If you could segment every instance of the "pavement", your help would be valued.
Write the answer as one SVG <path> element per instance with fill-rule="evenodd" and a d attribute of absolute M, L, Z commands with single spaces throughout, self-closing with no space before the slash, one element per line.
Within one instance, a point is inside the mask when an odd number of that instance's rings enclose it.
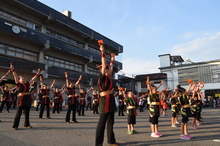
<path fill-rule="evenodd" d="M 34 107 L 31 108 L 30 115 L 30 122 L 33 127 L 32 129 L 28 129 L 23 126 L 24 122 L 24 116 L 22 115 L 20 123 L 18 130 L 12 130 L 13 121 L 15 114 L 16 110 L 11 108 L 10 113 L 6 113 L 6 106 L 0 115 L 0 120 L 3 122 L 0 122 L 0 146 L 95 146 L 95 134 L 97 123 L 99 119 L 99 115 L 95 115 L 89 110 L 85 112 L 85 116 L 77 116 L 78 123 L 65 123 L 65 118 L 67 109 L 65 107 L 60 114 L 53 114 L 51 108 L 51 119 L 48 119 L 45 117 L 46 111 L 44 111 L 43 119 L 39 119 L 39 113 L 36 113 Z M 190 140 L 184 140 L 180 139 L 180 125 L 176 128 L 171 127 L 171 112 L 169 109 L 167 112 L 167 116 L 161 116 L 159 119 L 159 131 L 163 136 L 159 138 L 154 138 L 150 137 L 151 132 L 147 109 L 145 107 L 144 112 L 138 112 L 137 121 L 134 129 L 140 133 L 129 135 L 127 133 L 127 116 L 118 116 L 118 113 L 115 113 L 115 119 L 114 130 L 117 142 L 122 146 L 220 146 L 220 142 L 216 142 L 212 140 L 220 139 L 220 109 L 207 108 L 203 108 L 202 114 L 203 120 L 202 125 L 198 126 L 200 128 L 195 130 L 191 129 L 191 118 L 188 125 L 188 133 L 194 138 Z M 106 133 L 105 134 L 105 139 L 103 145 L 107 146 Z M 179 121 L 181 118 L 179 116 Z"/>

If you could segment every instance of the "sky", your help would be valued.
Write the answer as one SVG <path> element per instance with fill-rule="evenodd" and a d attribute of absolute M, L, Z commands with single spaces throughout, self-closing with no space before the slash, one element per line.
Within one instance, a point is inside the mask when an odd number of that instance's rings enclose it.
<path fill-rule="evenodd" d="M 39 0 L 39 1 L 60 12 L 67 10 L 72 11 L 72 19 L 86 26 L 116 42 L 122 45 L 124 50 L 116 59 L 123 63 L 123 68 L 119 73 L 128 76 L 134 76 L 144 74 L 159 73 L 160 62 L 159 55 L 165 54 L 169 54 L 173 56 L 178 55 L 182 56 L 185 62 L 186 58 L 188 58 L 194 62 L 199 62 L 215 60 L 220 58 L 220 0 Z"/>

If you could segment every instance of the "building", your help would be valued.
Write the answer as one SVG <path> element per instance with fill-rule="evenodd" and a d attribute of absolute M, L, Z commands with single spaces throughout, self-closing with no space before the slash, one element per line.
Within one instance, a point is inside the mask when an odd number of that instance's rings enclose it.
<path fill-rule="evenodd" d="M 107 62 L 110 63 L 110 53 L 114 53 L 117 55 L 123 52 L 123 46 L 95 31 L 72 19 L 70 10 L 61 13 L 51 8 L 36 0 L 1 0 L 0 3 L 1 6 L 0 11 L 0 75 L 4 74 L 8 71 L 10 62 L 12 62 L 18 75 L 22 75 L 29 81 L 39 67 L 42 71 L 40 72 L 43 76 L 43 82 L 49 85 L 56 78 L 56 87 L 62 87 L 65 83 L 64 72 L 68 72 L 69 76 L 69 79 L 75 82 L 81 74 L 83 78 L 80 84 L 82 87 L 87 88 L 91 86 L 96 86 L 99 75 L 99 72 L 95 65 L 101 65 L 101 58 L 99 48 L 97 41 L 102 39 L 105 44 Z M 10 87 L 14 85 L 13 75 L 9 75 L 1 84 L 6 84 Z M 115 61 L 113 77 L 120 70 L 122 69 L 122 62 Z M 36 82 L 35 87 L 36 91 L 38 86 Z M 34 98 L 36 98 L 36 93 L 35 91 Z"/>
<path fill-rule="evenodd" d="M 135 94 L 136 93 L 140 95 L 140 94 L 144 94 L 148 91 L 146 83 L 146 79 L 147 75 L 149 77 L 151 82 L 154 83 L 155 86 L 159 86 L 159 85 L 163 79 L 165 81 L 163 85 L 161 86 L 159 90 L 163 89 L 163 87 L 167 87 L 166 83 L 167 77 L 168 76 L 164 73 L 154 73 L 152 74 L 145 74 L 137 75 L 134 77 L 130 77 L 122 75 L 119 75 L 118 78 L 119 85 L 124 88 L 132 90 Z"/>
<path fill-rule="evenodd" d="M 199 81 L 205 83 L 205 85 L 202 91 L 207 98 L 207 96 L 220 97 L 220 59 L 218 60 L 207 61 L 201 62 L 194 62 L 189 59 L 185 61 L 183 60 L 181 56 L 172 56 L 169 54 L 162 54 L 164 55 L 159 55 L 160 59 L 160 68 L 159 68 L 161 72 L 167 74 L 167 85 L 169 89 L 174 90 L 178 84 L 186 88 L 188 84 L 187 79 L 191 79 L 195 82 Z"/>

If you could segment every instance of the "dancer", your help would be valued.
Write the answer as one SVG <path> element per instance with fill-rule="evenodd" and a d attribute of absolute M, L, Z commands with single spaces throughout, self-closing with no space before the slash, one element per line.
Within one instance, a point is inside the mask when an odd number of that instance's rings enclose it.
<path fill-rule="evenodd" d="M 9 107 L 10 109 L 10 104 L 11 100 L 12 100 L 10 95 L 11 93 L 11 89 L 8 89 L 8 86 L 4 86 L 4 88 L 0 86 L 1 91 L 3 94 L 3 98 L 2 103 L 0 108 L 0 112 L 2 112 L 3 109 L 5 104 L 6 104 L 8 114 L 9 112 L 10 114 Z"/>
<path fill-rule="evenodd" d="M 161 114 L 162 112 L 162 116 L 166 116 L 166 112 L 168 107 L 167 98 L 166 100 L 166 96 L 163 92 L 160 97 L 160 103 L 162 111 Z"/>
<path fill-rule="evenodd" d="M 76 110 L 78 97 L 74 94 L 76 94 L 75 88 L 79 83 L 82 78 L 82 75 L 80 75 L 80 76 L 76 83 L 75 82 L 75 86 L 72 82 L 69 81 L 68 74 L 67 72 L 63 73 L 65 74 L 66 81 L 66 85 L 67 89 L 66 87 L 65 92 L 67 93 L 68 99 L 68 108 L 66 116 L 66 123 L 70 123 L 70 115 L 72 110 L 72 120 L 74 123 L 78 123 L 78 121 L 76 119 Z"/>
<path fill-rule="evenodd" d="M 14 88 L 12 91 L 11 89 L 10 95 L 11 99 L 11 103 L 10 108 L 13 104 L 13 108 L 14 110 L 16 106 L 17 96 L 17 92 Z"/>
<path fill-rule="evenodd" d="M 42 100 L 42 90 L 39 90 L 38 92 L 38 96 L 36 109 L 36 113 L 38 113 L 38 109 L 40 105 L 41 108 Z"/>
<path fill-rule="evenodd" d="M 3 79 L 7 76 L 8 76 L 8 74 L 12 71 L 9 70 L 6 74 L 1 77 L 0 82 L 1 83 Z M 0 113 L 2 112 L 1 110 Z M 0 121 L 1 123 L 1 119 Z"/>
<path fill-rule="evenodd" d="M 53 112 L 54 114 L 56 110 L 58 114 L 59 112 L 60 114 L 60 104 L 62 96 L 61 92 L 63 91 L 60 92 L 58 88 L 55 88 L 54 93 L 54 105 Z"/>
<path fill-rule="evenodd" d="M 51 119 L 50 114 L 50 101 L 51 103 L 49 92 L 50 94 L 50 90 L 52 90 L 55 83 L 55 79 L 49 88 L 48 87 L 47 85 L 43 84 L 42 77 L 41 75 L 40 77 L 41 90 L 40 88 L 41 92 L 41 94 L 42 98 L 40 111 L 39 118 L 42 119 L 43 117 L 44 108 L 46 107 L 47 113 L 47 115 L 46 115 L 48 119 Z"/>
<path fill-rule="evenodd" d="M 99 114 L 98 110 L 99 106 L 99 95 L 97 90 L 93 89 L 93 114 Z"/>
<path fill-rule="evenodd" d="M 177 103 L 179 102 L 177 98 L 178 96 L 177 97 L 178 93 L 178 92 L 176 89 L 175 92 L 171 97 L 171 108 L 172 114 L 171 123 L 171 127 L 177 127 L 176 123 L 177 125 L 177 118 L 179 111 L 179 109 Z"/>
<path fill-rule="evenodd" d="M 18 77 L 15 71 L 14 67 L 11 62 L 10 64 L 10 68 L 15 80 L 15 82 L 17 85 L 17 93 L 18 91 L 17 99 L 18 97 L 17 111 L 14 120 L 13 129 L 16 130 L 17 130 L 19 125 L 20 119 L 22 112 L 22 110 L 24 110 L 25 118 L 24 127 L 28 128 L 32 128 L 32 126 L 30 126 L 29 117 L 30 109 L 32 101 L 30 90 L 32 85 L 34 84 L 34 80 L 38 77 L 40 73 L 40 69 L 38 69 L 36 75 L 28 82 L 26 82 L 24 77 L 22 76 L 20 76 Z"/>
<path fill-rule="evenodd" d="M 182 118 L 181 129 L 180 139 L 183 139 L 188 140 L 192 138 L 188 133 L 188 122 L 190 114 L 191 114 L 190 110 L 189 99 L 188 101 L 187 96 L 190 92 L 191 88 L 193 84 L 192 82 L 189 82 L 189 86 L 188 86 L 187 90 L 186 90 L 179 85 L 177 86 L 178 88 L 179 97 L 180 103 L 182 108 L 181 109 Z"/>
<path fill-rule="evenodd" d="M 160 115 L 160 100 L 159 95 L 165 90 L 167 89 L 165 88 L 161 91 L 158 93 L 157 91 L 157 87 L 149 81 L 149 77 L 147 77 L 147 81 L 146 81 L 149 92 L 149 100 L 150 104 L 149 108 L 150 114 L 150 120 L 152 124 L 151 123 L 151 128 L 152 134 L 151 132 L 151 137 L 157 138 L 162 136 L 163 135 L 158 132 L 158 119 Z"/>
<path fill-rule="evenodd" d="M 86 102 L 85 98 L 88 91 L 90 91 L 89 89 L 86 93 L 83 88 L 82 89 L 79 83 L 79 85 L 80 96 L 79 103 L 78 116 L 82 116 L 80 115 L 85 116 L 84 111 Z"/>
<path fill-rule="evenodd" d="M 88 107 L 91 111 L 92 109 L 92 100 L 91 95 L 90 93 L 87 97 L 87 103 L 86 110 L 88 110 Z M 90 89 L 93 90 L 92 86 Z"/>
<path fill-rule="evenodd" d="M 125 108 L 124 104 L 125 106 L 124 101 L 123 89 L 124 90 L 122 87 L 117 88 L 119 89 L 118 94 L 119 105 L 119 109 L 118 116 L 124 116 L 124 112 L 123 114 L 124 111 L 124 106 Z"/>
<path fill-rule="evenodd" d="M 197 103 L 196 102 L 198 97 L 197 96 L 195 93 L 195 90 L 194 90 L 192 95 L 189 95 L 190 100 L 189 98 L 189 100 L 191 112 L 192 121 L 192 125 L 191 129 L 197 129 L 196 121 L 197 113 Z"/>
<path fill-rule="evenodd" d="M 105 55 L 105 50 L 103 44 L 104 44 L 102 40 L 99 41 L 99 42 L 101 54 L 101 61 L 102 63 L 100 67 L 100 76 L 98 80 L 98 87 L 100 94 L 99 104 L 100 110 L 100 116 L 98 124 L 96 130 L 96 134 L 95 145 L 97 146 L 101 146 L 103 145 L 104 137 L 105 126 L 107 122 L 107 141 L 109 145 L 113 145 L 118 146 L 115 139 L 115 135 L 113 131 L 114 120 L 114 116 L 116 109 L 115 98 L 113 94 L 113 84 L 111 78 L 110 78 L 112 74 L 113 70 L 113 66 L 115 58 L 115 54 L 111 54 L 111 58 L 110 65 L 107 65 Z"/>
<path fill-rule="evenodd" d="M 137 114 L 136 107 L 137 107 L 136 100 L 134 97 L 134 95 L 132 91 L 131 90 L 127 91 L 127 95 L 126 92 L 125 94 L 126 90 L 123 91 L 123 96 L 125 97 L 125 101 L 127 106 L 127 116 L 128 114 L 127 123 L 128 121 L 127 125 L 128 129 L 127 134 L 134 134 L 139 132 L 135 130 L 134 126 L 136 123 L 136 118 Z"/>

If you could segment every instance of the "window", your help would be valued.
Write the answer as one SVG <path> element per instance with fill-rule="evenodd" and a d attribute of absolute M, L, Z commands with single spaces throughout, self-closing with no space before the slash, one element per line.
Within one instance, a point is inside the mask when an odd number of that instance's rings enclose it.
<path fill-rule="evenodd" d="M 99 75 L 99 70 L 95 68 L 88 67 L 88 73 L 91 74 L 95 75 Z"/>
<path fill-rule="evenodd" d="M 0 44 L 0 54 L 4 54 L 10 56 L 21 58 L 33 61 L 37 61 L 37 54 L 32 52 L 28 51 L 18 48 L 13 47 L 6 45 Z"/>
<path fill-rule="evenodd" d="M 27 21 L 18 17 L 7 13 L 2 11 L 0 11 L 0 17 L 5 18 L 5 19 L 13 21 L 13 22 L 29 28 L 32 29 L 39 31 L 41 31 L 41 26 L 29 21 Z"/>
<path fill-rule="evenodd" d="M 72 62 L 70 62 L 60 59 L 48 56 L 45 55 L 44 63 L 45 62 L 47 64 L 57 66 L 59 67 L 68 69 L 76 71 L 82 72 L 82 70 L 83 66 L 79 64 L 76 64 Z"/>
<path fill-rule="evenodd" d="M 81 42 L 74 40 L 65 36 L 54 31 L 50 29 L 46 29 L 46 34 L 50 35 L 61 40 L 69 43 L 80 48 L 85 48 L 85 44 Z"/>

